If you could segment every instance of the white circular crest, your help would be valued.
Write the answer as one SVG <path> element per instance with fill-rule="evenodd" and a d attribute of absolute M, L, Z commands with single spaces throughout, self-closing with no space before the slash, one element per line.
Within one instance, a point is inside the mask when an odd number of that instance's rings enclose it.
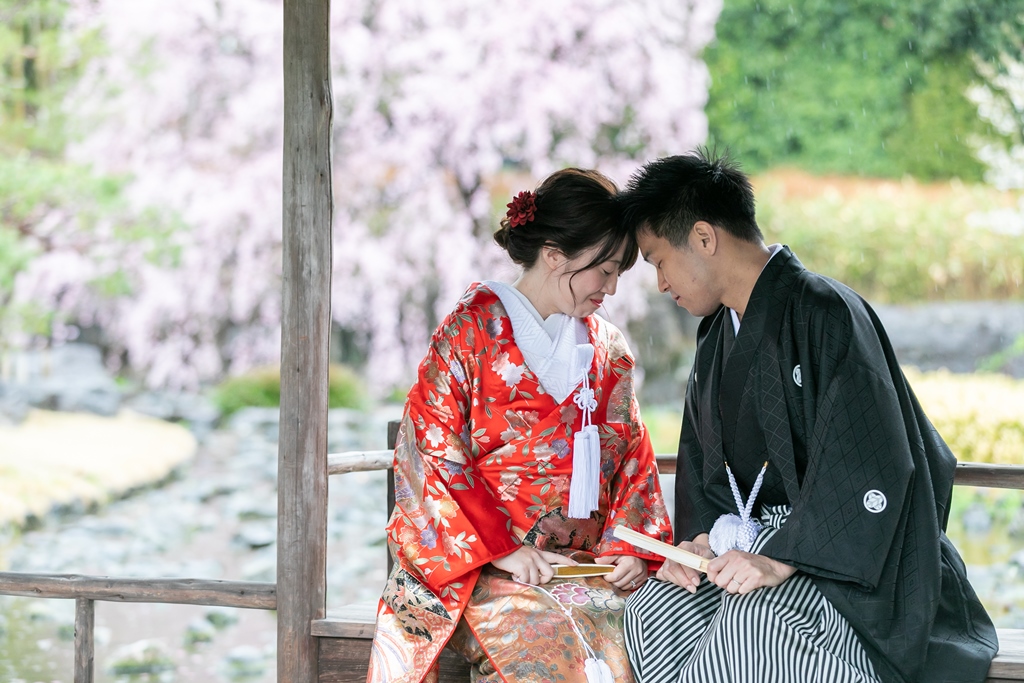
<path fill-rule="evenodd" d="M 798 363 L 794 368 L 792 374 L 793 380 L 798 387 L 802 387 L 802 374 L 801 367 Z"/>
<path fill-rule="evenodd" d="M 882 492 L 876 489 L 871 489 L 865 495 L 863 501 L 865 507 L 869 512 L 876 513 L 880 513 L 887 507 L 887 498 Z"/>

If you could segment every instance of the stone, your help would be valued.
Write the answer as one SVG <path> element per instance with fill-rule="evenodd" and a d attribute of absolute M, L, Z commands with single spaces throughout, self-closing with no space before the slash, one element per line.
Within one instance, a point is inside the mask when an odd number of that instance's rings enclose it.
<path fill-rule="evenodd" d="M 73 343 L 52 349 L 24 352 L 15 355 L 13 362 L 16 368 L 12 373 L 14 384 L 23 387 L 32 406 L 46 409 L 73 412 L 90 412 L 106 416 L 113 416 L 118 412 L 122 398 L 121 391 L 103 365 L 101 352 L 96 346 Z"/>
<path fill-rule="evenodd" d="M 912 365 L 924 370 L 944 368 L 961 373 L 974 372 L 990 358 L 1010 349 L 1024 333 L 1024 305 L 1019 302 L 981 301 L 977 302 L 949 302 L 906 305 L 878 305 L 875 309 L 884 326 L 901 364 Z M 1019 369 L 1024 370 L 1024 362 Z"/>
<path fill-rule="evenodd" d="M 27 415 L 31 407 L 25 390 L 10 383 L 0 381 L 0 425 L 16 425 L 21 423 Z"/>
<path fill-rule="evenodd" d="M 258 521 L 260 522 L 247 522 L 242 524 L 235 535 L 233 540 L 251 549 L 265 548 L 275 543 L 277 537 L 276 522 Z"/>

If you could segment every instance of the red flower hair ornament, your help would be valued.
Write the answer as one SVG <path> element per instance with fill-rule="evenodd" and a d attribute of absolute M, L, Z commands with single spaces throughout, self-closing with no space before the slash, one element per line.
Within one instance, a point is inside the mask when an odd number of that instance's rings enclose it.
<path fill-rule="evenodd" d="M 536 210 L 535 199 L 536 196 L 534 192 L 528 190 L 526 191 L 521 191 L 518 195 L 514 196 L 511 202 L 507 204 L 508 210 L 506 214 L 510 228 L 526 224 L 534 219 Z"/>

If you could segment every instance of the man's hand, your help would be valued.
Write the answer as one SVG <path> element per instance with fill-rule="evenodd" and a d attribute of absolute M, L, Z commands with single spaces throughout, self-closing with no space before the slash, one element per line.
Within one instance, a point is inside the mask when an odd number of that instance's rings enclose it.
<path fill-rule="evenodd" d="M 558 554 L 540 550 L 531 546 L 521 546 L 519 549 L 501 558 L 495 559 L 491 563 L 494 567 L 512 574 L 512 578 L 517 581 L 536 585 L 546 583 L 554 576 L 553 564 L 576 565 L 576 561 Z"/>
<path fill-rule="evenodd" d="M 621 590 L 634 590 L 638 588 L 647 580 L 648 574 L 647 562 L 637 557 L 629 555 L 619 556 L 612 556 L 600 556 L 595 559 L 595 563 L 599 564 L 612 565 L 616 567 L 611 573 L 604 576 L 605 580 Z"/>
<path fill-rule="evenodd" d="M 711 561 L 708 568 L 708 580 L 731 594 L 747 594 L 760 588 L 780 585 L 796 572 L 796 568 L 767 557 L 737 550 L 732 550 Z"/>
<path fill-rule="evenodd" d="M 695 594 L 701 579 L 701 573 L 694 569 L 667 559 L 657 573 L 657 578 L 673 583 Z M 700 534 L 692 541 L 686 541 L 679 543 L 677 547 L 713 560 L 716 556 L 710 548 L 707 534 Z"/>

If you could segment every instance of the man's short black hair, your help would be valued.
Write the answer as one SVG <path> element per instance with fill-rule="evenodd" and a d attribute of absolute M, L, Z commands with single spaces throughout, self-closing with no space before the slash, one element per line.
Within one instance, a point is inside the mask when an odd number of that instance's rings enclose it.
<path fill-rule="evenodd" d="M 727 155 L 699 147 L 690 153 L 662 158 L 648 163 L 632 176 L 624 193 L 620 194 L 625 224 L 633 233 L 642 230 L 669 241 L 673 246 L 684 246 L 695 223 L 705 221 L 744 241 L 755 242 L 764 239 L 755 219 L 755 199 L 749 179 Z"/>

